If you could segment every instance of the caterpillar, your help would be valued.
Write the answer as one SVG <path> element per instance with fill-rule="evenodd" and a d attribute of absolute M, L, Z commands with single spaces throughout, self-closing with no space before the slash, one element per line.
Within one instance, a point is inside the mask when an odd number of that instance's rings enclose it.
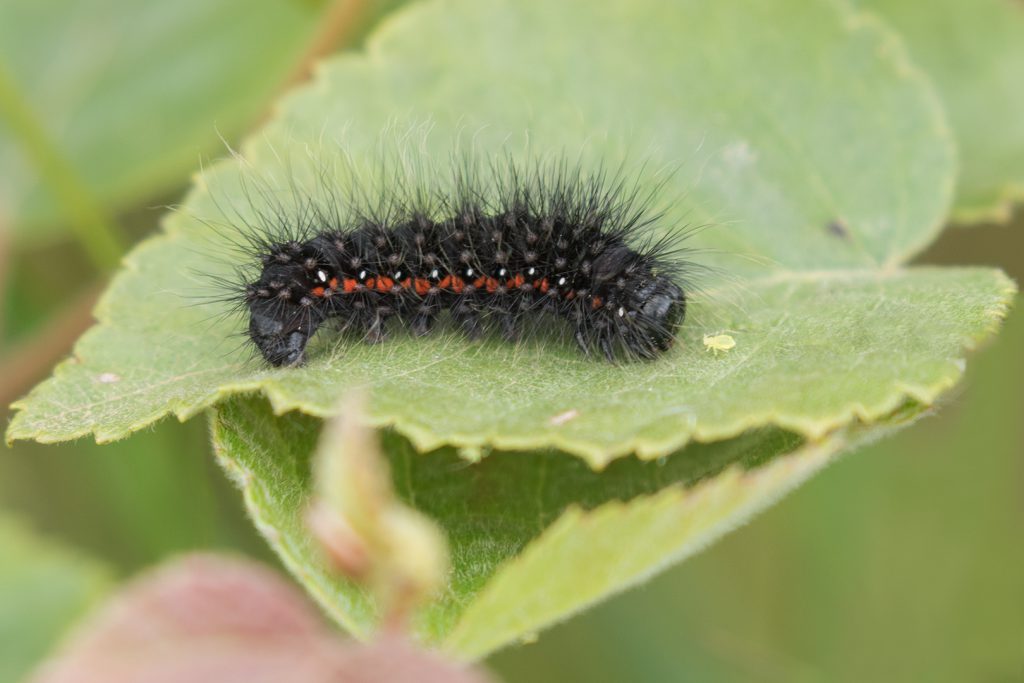
<path fill-rule="evenodd" d="M 685 235 L 662 231 L 664 238 L 651 237 L 651 227 L 664 217 L 652 209 L 654 195 L 622 172 L 587 171 L 563 160 L 524 166 L 511 162 L 489 166 L 489 175 L 457 166 L 447 190 L 411 188 L 398 176 L 392 177 L 389 190 L 371 204 L 354 192 L 329 192 L 332 201 L 301 201 L 298 208 L 258 213 L 245 238 L 253 268 L 241 272 L 236 303 L 248 316 L 248 339 L 273 367 L 305 364 L 307 344 L 321 326 L 335 320 L 341 328 L 358 330 L 371 343 L 384 341 L 393 320 L 417 336 L 428 335 L 444 313 L 471 339 L 495 328 L 511 343 L 541 320 L 561 320 L 584 355 L 599 353 L 612 362 L 622 359 L 654 359 L 671 347 L 686 314 L 688 262 L 679 243 Z"/>

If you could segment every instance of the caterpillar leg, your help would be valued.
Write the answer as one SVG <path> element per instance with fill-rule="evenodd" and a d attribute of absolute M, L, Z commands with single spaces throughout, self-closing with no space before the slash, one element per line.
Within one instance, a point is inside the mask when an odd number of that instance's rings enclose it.
<path fill-rule="evenodd" d="M 576 328 L 574 335 L 574 339 L 580 349 L 584 354 L 589 356 L 591 350 L 589 341 L 586 336 L 582 328 Z"/>
<path fill-rule="evenodd" d="M 464 303 L 455 307 L 452 311 L 453 318 L 462 329 L 464 333 L 469 339 L 474 340 L 480 339 L 484 331 L 479 312 L 469 305 Z"/>
<path fill-rule="evenodd" d="M 615 361 L 614 344 L 614 338 L 610 330 L 606 325 L 602 325 L 599 320 L 599 324 L 594 328 L 589 328 L 589 335 L 586 330 L 588 329 L 578 325 L 574 334 L 574 338 L 581 351 L 586 355 L 590 355 L 595 346 L 599 349 L 608 361 L 614 363 Z"/>
<path fill-rule="evenodd" d="M 378 344 L 383 342 L 387 339 L 387 334 L 383 324 L 373 324 L 367 331 L 364 337 L 365 341 L 370 344 Z"/>
<path fill-rule="evenodd" d="M 500 316 L 501 336 L 506 341 L 512 343 L 518 342 L 521 336 L 521 330 L 516 316 L 512 313 L 502 313 Z"/>
<path fill-rule="evenodd" d="M 409 318 L 409 322 L 410 330 L 414 336 L 420 337 L 428 335 L 432 330 L 440 307 L 438 305 L 429 303 L 424 301 L 416 305 Z"/>
<path fill-rule="evenodd" d="M 392 313 L 391 309 L 386 307 L 379 307 L 368 329 L 364 338 L 367 343 L 374 344 L 381 343 L 387 339 L 386 320 Z"/>
<path fill-rule="evenodd" d="M 410 331 L 415 336 L 420 337 L 428 335 L 432 330 L 434 318 L 430 315 L 418 314 L 410 320 Z"/>

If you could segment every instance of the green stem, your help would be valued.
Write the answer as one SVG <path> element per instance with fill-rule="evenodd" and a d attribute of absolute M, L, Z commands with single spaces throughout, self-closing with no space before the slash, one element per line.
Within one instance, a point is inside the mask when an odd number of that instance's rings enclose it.
<path fill-rule="evenodd" d="M 89 190 L 70 163 L 52 142 L 4 64 L 0 63 L 0 119 L 6 122 L 35 166 L 41 177 L 58 201 L 78 240 L 96 267 L 104 273 L 116 268 L 125 247 L 113 223 L 93 198 Z"/>

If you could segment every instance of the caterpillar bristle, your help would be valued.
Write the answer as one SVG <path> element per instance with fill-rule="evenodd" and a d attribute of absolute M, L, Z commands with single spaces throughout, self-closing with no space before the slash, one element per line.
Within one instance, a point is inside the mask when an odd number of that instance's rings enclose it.
<path fill-rule="evenodd" d="M 445 190 L 412 181 L 400 170 L 380 175 L 386 191 L 371 191 L 357 183 L 339 188 L 326 172 L 318 177 L 319 188 L 312 195 L 293 185 L 287 202 L 268 184 L 242 189 L 247 211 L 219 207 L 235 231 L 226 241 L 249 265 L 216 280 L 223 301 L 249 316 L 247 337 L 265 360 L 275 366 L 303 364 L 308 342 L 326 321 L 338 321 L 341 327 L 361 330 L 367 342 L 384 342 L 390 327 L 400 325 L 416 336 L 430 335 L 443 313 L 470 338 L 493 330 L 512 343 L 541 320 L 560 318 L 583 353 L 613 361 L 654 359 L 670 348 L 687 312 L 691 250 L 682 244 L 690 232 L 654 228 L 665 218 L 654 206 L 661 185 L 643 184 L 621 168 L 587 171 L 563 158 L 520 164 L 505 158 L 486 163 L 453 163 Z"/>

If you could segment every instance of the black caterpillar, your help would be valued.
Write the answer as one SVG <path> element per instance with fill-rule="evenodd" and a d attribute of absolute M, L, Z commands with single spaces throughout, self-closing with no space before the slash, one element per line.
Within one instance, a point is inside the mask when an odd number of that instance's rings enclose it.
<path fill-rule="evenodd" d="M 598 350 L 611 361 L 621 358 L 653 359 L 670 347 L 686 312 L 687 295 L 683 288 L 687 262 L 681 259 L 680 235 L 656 240 L 644 236 L 645 229 L 661 217 L 650 210 L 653 195 L 641 193 L 637 184 L 603 171 L 588 175 L 564 162 L 537 165 L 527 174 L 512 163 L 484 183 L 477 172 L 455 172 L 454 190 L 398 192 L 368 211 L 347 207 L 345 219 L 337 207 L 307 201 L 299 211 L 279 211 L 258 220 L 273 225 L 250 225 L 249 252 L 260 260 L 261 271 L 244 277 L 242 306 L 249 316 L 248 336 L 265 359 L 274 366 L 303 364 L 308 341 L 325 321 L 336 319 L 344 327 L 363 331 L 368 342 L 383 341 L 389 319 L 397 319 L 416 335 L 427 335 L 443 310 L 473 339 L 495 325 L 510 342 L 518 339 L 525 325 L 551 314 L 569 323 L 578 346 L 587 354 Z"/>

